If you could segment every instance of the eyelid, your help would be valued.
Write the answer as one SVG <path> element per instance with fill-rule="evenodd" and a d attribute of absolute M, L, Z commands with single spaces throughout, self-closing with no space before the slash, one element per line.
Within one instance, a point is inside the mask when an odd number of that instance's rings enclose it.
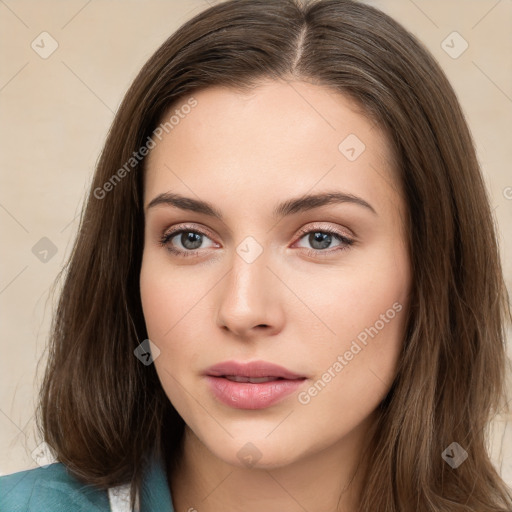
<path fill-rule="evenodd" d="M 192 224 L 182 223 L 184 224 L 179 224 L 174 226 L 170 229 L 166 229 L 163 233 L 161 238 L 172 236 L 184 231 L 190 231 L 197 232 L 204 235 L 213 240 L 214 238 L 211 232 L 207 228 L 200 226 Z"/>
<path fill-rule="evenodd" d="M 346 228 L 343 229 L 339 228 L 326 227 L 322 222 L 313 222 L 299 229 L 297 236 L 301 236 L 310 232 L 311 231 L 316 229 L 340 234 L 348 238 L 356 238 L 354 233 Z M 182 223 L 175 226 L 171 229 L 164 230 L 163 236 L 177 233 L 182 230 L 186 230 L 197 231 L 211 238 L 215 238 L 212 234 L 212 232 L 205 227 L 195 224 Z M 342 232 L 345 230 L 346 233 Z"/>
<path fill-rule="evenodd" d="M 356 240 L 356 235 L 350 230 L 346 228 L 326 226 L 325 223 L 318 222 L 314 222 L 305 226 L 300 229 L 297 236 L 300 238 L 304 235 L 316 230 L 329 233 L 336 234 L 344 238 L 354 241 Z"/>

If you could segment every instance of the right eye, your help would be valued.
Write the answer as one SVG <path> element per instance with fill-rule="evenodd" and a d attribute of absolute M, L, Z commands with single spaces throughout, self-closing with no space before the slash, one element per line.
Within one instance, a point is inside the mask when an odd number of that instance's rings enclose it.
<path fill-rule="evenodd" d="M 165 247 L 172 253 L 181 257 L 186 257 L 197 256 L 202 244 L 205 239 L 211 240 L 206 233 L 195 228 L 193 229 L 186 226 L 180 226 L 170 231 L 166 231 L 159 240 L 160 245 Z M 210 247 L 214 247 L 216 245 L 210 245 Z"/>

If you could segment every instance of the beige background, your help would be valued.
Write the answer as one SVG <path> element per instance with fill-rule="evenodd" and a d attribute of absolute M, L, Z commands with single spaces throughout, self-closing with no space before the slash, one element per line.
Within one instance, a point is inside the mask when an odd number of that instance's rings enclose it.
<path fill-rule="evenodd" d="M 0 372 L 0 475 L 37 466 L 31 454 L 38 445 L 34 427 L 34 404 L 44 364 L 44 351 L 53 306 L 49 299 L 49 289 L 68 256 L 76 231 L 79 212 L 108 129 L 124 93 L 144 62 L 174 30 L 193 15 L 209 5 L 205 0 L 90 1 L 30 1 L 0 0 L 0 41 L 3 57 L 0 72 L 0 141 L 1 146 L 0 207 L 1 253 L 0 290 L 1 346 Z M 474 136 L 500 232 L 503 262 L 508 289 L 512 289 L 512 171 L 512 0 L 374 0 L 370 2 L 399 20 L 428 47 L 443 67 L 457 92 Z M 501 416 L 494 424 L 491 449 L 493 459 L 507 482 L 512 486 L 512 427 Z M 44 255 L 33 248 L 45 236 L 58 252 Z M 58 44 L 57 50 L 44 60 L 39 54 L 51 50 L 51 39 L 41 32 L 47 32 Z M 475 243 L 478 243 L 478 226 L 475 226 Z"/>

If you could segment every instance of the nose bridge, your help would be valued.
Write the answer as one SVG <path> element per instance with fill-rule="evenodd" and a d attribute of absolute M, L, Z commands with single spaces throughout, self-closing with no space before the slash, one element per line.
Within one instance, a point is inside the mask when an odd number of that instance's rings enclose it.
<path fill-rule="evenodd" d="M 280 308 L 277 288 L 271 281 L 275 278 L 267 266 L 270 264 L 271 257 L 270 250 L 264 247 L 252 237 L 246 237 L 236 248 L 232 256 L 232 267 L 225 279 L 219 303 L 218 315 L 220 324 L 239 334 L 259 325 L 264 325 L 276 328 L 279 322 L 279 314 Z"/>
<path fill-rule="evenodd" d="M 269 252 L 262 249 L 260 255 L 254 255 L 255 248 L 246 242 L 242 242 L 237 248 L 232 260 L 232 271 L 228 280 L 226 294 L 227 298 L 232 299 L 236 302 L 231 306 L 236 306 L 241 312 L 245 306 L 254 308 L 263 304 L 265 290 L 268 286 L 269 270 L 267 269 Z"/>

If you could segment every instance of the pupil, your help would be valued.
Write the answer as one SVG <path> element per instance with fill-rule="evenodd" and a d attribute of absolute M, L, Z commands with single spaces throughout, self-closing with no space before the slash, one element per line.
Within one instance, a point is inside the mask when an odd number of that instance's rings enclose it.
<path fill-rule="evenodd" d="M 183 232 L 181 238 L 181 242 L 185 248 L 193 250 L 193 249 L 197 249 L 201 245 L 202 239 L 201 240 L 202 235 L 197 233 L 189 232 Z"/>
<path fill-rule="evenodd" d="M 309 240 L 313 248 L 318 249 L 325 249 L 330 245 L 332 238 L 331 234 L 319 232 L 315 232 L 310 234 Z"/>

